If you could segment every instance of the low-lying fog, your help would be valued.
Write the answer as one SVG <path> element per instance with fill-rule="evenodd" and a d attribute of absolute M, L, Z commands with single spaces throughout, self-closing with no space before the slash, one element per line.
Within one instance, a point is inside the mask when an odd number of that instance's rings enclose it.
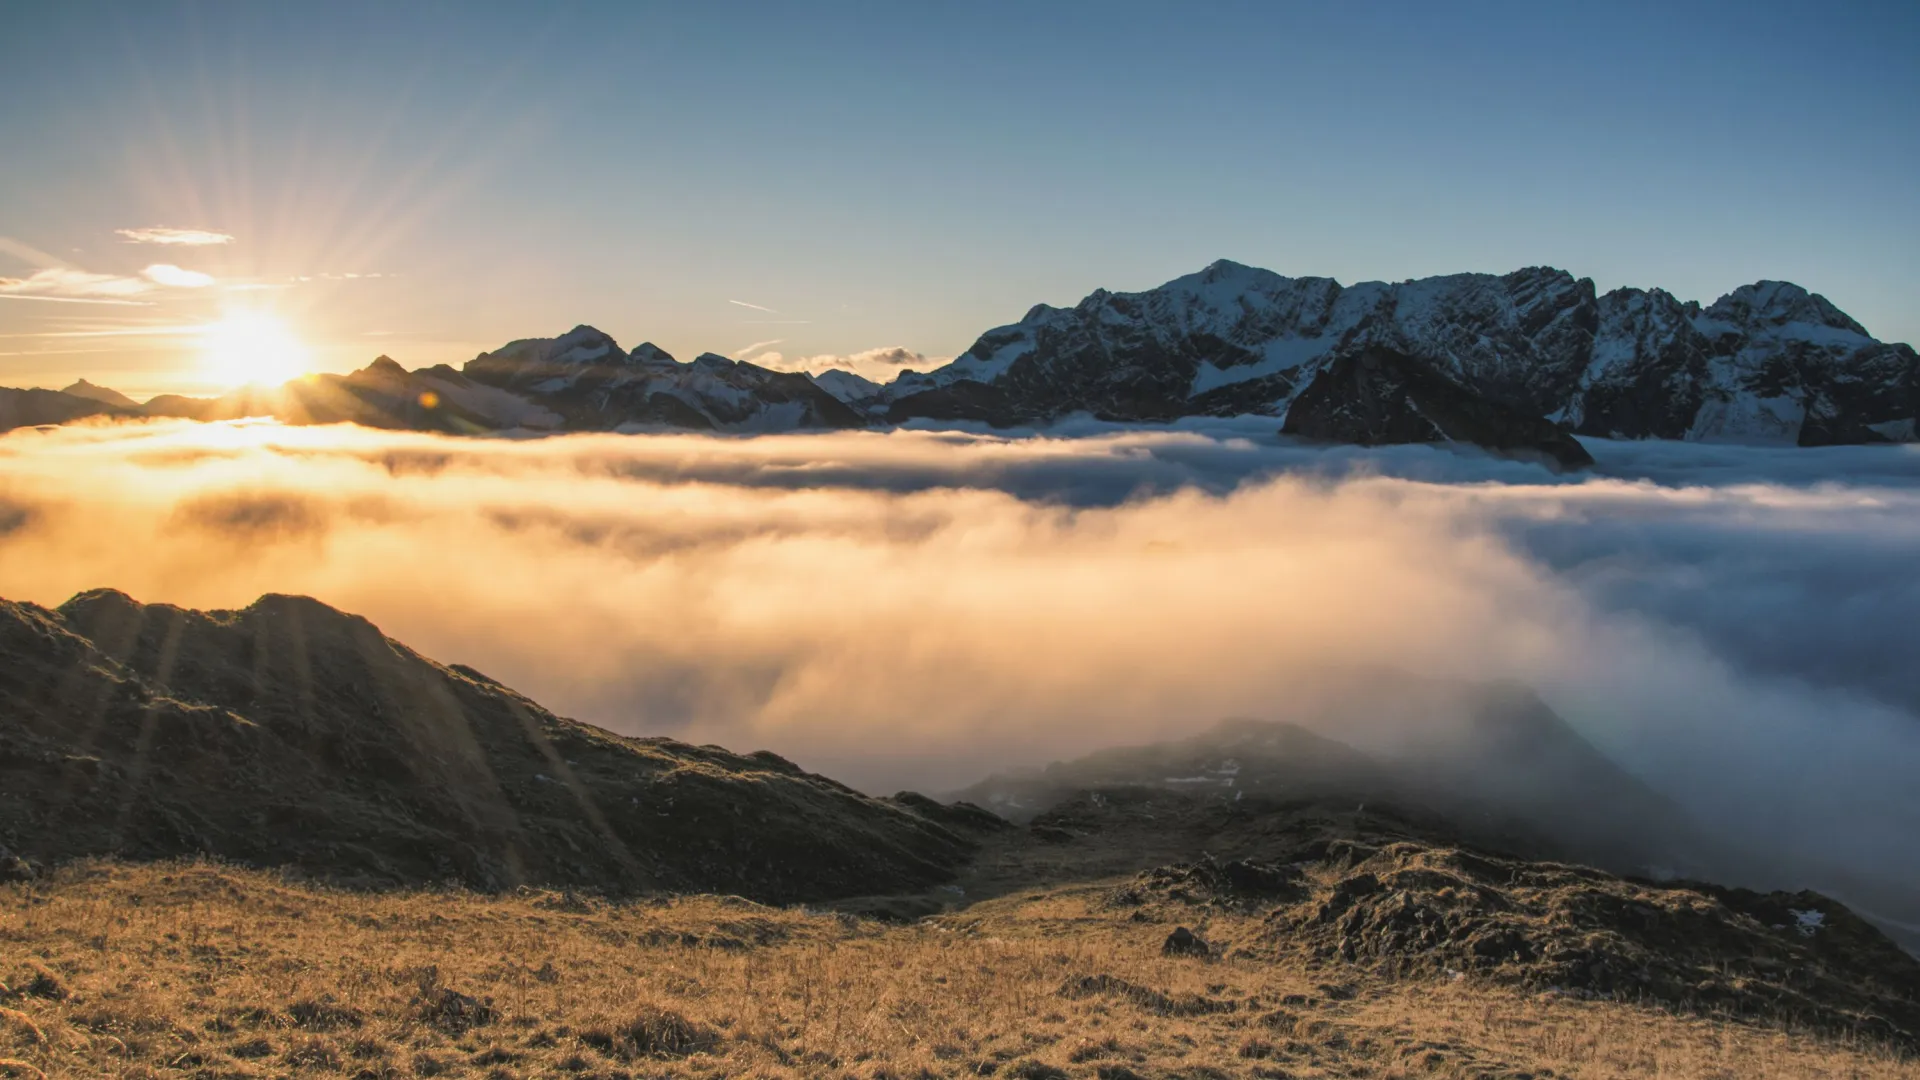
<path fill-rule="evenodd" d="M 52 604 L 91 586 L 197 607 L 240 607 L 264 591 L 307 593 L 366 617 L 430 657 L 473 665 L 560 712 L 620 730 L 771 749 L 867 789 L 950 789 L 994 769 L 1192 729 L 1228 715 L 1286 717 L 1289 698 L 1318 671 L 1375 663 L 1428 674 L 1525 680 L 1595 743 L 1703 819 L 1771 849 L 1833 855 L 1920 883 L 1920 459 L 1913 446 L 1817 450 L 1594 443 L 1596 473 L 1558 478 L 1536 467 L 1419 446 L 1373 451 L 1283 445 L 1268 422 L 1228 422 L 1138 431 L 1089 426 L 1044 437 L 913 431 L 729 439 L 676 435 L 467 440 L 342 428 L 163 424 L 22 431 L 0 438 L 0 596 Z"/>

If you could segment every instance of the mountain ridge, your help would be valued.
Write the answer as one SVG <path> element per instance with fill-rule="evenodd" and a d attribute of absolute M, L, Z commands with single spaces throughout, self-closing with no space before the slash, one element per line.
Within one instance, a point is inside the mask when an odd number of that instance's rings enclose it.
<path fill-rule="evenodd" d="M 267 594 L 244 609 L 204 612 L 138 601 L 104 588 L 82 593 L 53 609 L 0 601 L 0 842 L 9 857 L 43 863 L 102 854 L 144 859 L 206 855 L 362 885 L 415 885 L 451 881 L 482 891 L 540 884 L 614 894 L 671 889 L 735 893 L 776 903 L 825 899 L 867 891 L 927 888 L 949 879 L 974 845 L 966 810 L 871 798 L 769 753 L 742 754 L 660 738 L 633 739 L 562 718 L 471 668 L 437 664 L 384 635 L 368 621 L 305 597 Z"/>
<path fill-rule="evenodd" d="M 684 363 L 647 341 L 629 351 L 595 327 L 580 325 L 557 337 L 517 339 L 463 364 L 408 370 L 386 358 L 348 375 L 312 375 L 277 388 L 245 388 L 214 399 L 163 398 L 129 408 L 83 380 L 84 395 L 10 390 L 0 400 L 0 427 L 133 415 L 214 419 L 267 414 L 295 423 L 343 422 L 451 432 L 675 429 L 738 433 L 843 429 L 921 421 L 969 422 L 1001 427 L 1042 426 L 1079 413 L 1117 422 L 1163 422 L 1191 416 L 1266 415 L 1287 433 L 1339 443 L 1459 442 L 1575 468 L 1591 462 L 1575 437 L 1790 443 L 1808 446 L 1913 440 L 1920 435 L 1920 358 L 1909 345 L 1879 341 L 1823 296 L 1787 282 L 1761 279 L 1703 306 L 1658 288 L 1597 291 L 1592 281 L 1553 267 L 1343 285 L 1332 278 L 1288 276 L 1221 259 L 1199 271 L 1136 293 L 1095 290 L 1071 308 L 1034 304 L 1020 321 L 988 330 L 954 361 L 927 372 L 903 371 L 884 385 L 841 371 L 813 375 L 775 370 L 708 352 Z"/>

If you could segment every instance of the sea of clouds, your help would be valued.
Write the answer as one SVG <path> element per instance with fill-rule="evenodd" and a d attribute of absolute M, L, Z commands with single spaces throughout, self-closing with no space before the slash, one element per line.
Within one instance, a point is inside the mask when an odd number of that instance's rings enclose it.
<path fill-rule="evenodd" d="M 1035 432 L 912 430 L 734 438 L 679 434 L 468 440 L 360 429 L 169 423 L 29 430 L 0 437 L 0 596 L 51 605 L 93 586 L 195 607 L 242 607 L 264 591 L 305 593 L 364 616 L 429 657 L 472 665 L 562 713 L 619 730 L 768 749 L 871 790 L 954 788 L 994 769 L 1193 730 L 1229 715 L 1280 717 L 1319 673 L 1377 664 L 1435 676 L 1524 680 L 1594 743 L 1708 824 L 1774 850 L 1837 858 L 1920 884 L 1920 447 L 1813 449 L 1589 442 L 1599 467 L 1577 475 L 1442 447 L 1324 448 L 1283 440 L 1257 419 L 1132 429 L 1088 423 Z"/>

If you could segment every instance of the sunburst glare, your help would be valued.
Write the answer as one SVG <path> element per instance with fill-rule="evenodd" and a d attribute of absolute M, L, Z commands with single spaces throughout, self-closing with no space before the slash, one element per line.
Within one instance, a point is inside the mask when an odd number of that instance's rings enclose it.
<path fill-rule="evenodd" d="M 221 320 L 206 327 L 201 344 L 202 362 L 209 377 L 227 386 L 279 383 L 306 372 L 310 361 L 307 347 L 284 321 L 272 314 L 255 310 L 228 312 Z"/>

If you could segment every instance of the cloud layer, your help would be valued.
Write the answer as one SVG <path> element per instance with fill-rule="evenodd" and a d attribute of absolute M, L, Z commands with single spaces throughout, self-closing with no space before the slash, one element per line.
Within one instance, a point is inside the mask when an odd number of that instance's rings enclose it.
<path fill-rule="evenodd" d="M 470 441 L 362 430 L 161 424 L 15 433 L 0 439 L 0 595 L 52 604 L 95 585 L 198 607 L 243 605 L 263 591 L 303 592 L 364 615 L 431 657 L 472 664 L 562 712 L 614 728 L 773 749 L 866 787 L 944 789 L 994 768 L 1184 731 L 1227 715 L 1281 716 L 1320 672 L 1373 663 L 1434 675 L 1525 680 L 1601 747 L 1704 819 L 1774 852 L 1843 857 L 1920 880 L 1910 837 L 1920 833 L 1920 673 L 1910 661 L 1912 613 L 1920 608 L 1920 454 L 1897 446 L 1817 451 L 1597 444 L 1598 475 L 1557 478 L 1531 466 L 1423 447 L 1323 450 L 1278 441 L 1265 423 L 1198 423 L 1143 432 L 1089 425 L 1024 437 L 917 430 L 741 439 L 673 435 Z"/>

